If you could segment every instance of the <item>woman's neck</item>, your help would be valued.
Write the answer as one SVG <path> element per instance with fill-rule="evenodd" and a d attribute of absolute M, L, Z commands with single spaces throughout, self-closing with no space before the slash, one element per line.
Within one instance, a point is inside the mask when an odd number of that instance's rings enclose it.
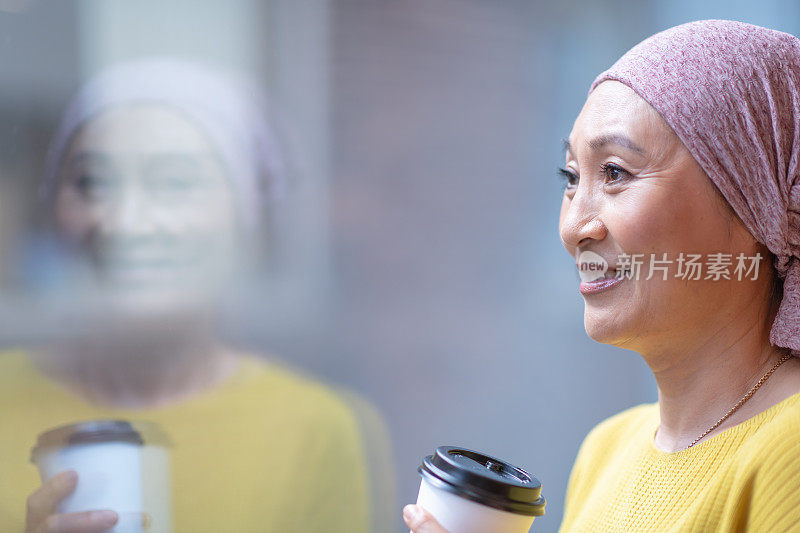
<path fill-rule="evenodd" d="M 670 452 L 685 449 L 688 445 L 710 428 L 744 397 L 773 366 L 787 353 L 786 349 L 772 346 L 769 341 L 769 325 L 773 322 L 755 314 L 743 321 L 733 321 L 720 325 L 693 343 L 689 340 L 665 344 L 666 349 L 641 352 L 653 372 L 658 386 L 660 417 L 660 426 L 655 438 L 656 448 Z M 704 440 L 744 421 L 800 391 L 800 359 L 792 358 L 781 365 L 738 410 L 705 436 Z"/>
<path fill-rule="evenodd" d="M 153 408 L 176 403 L 207 390 L 221 382 L 235 371 L 241 359 L 234 351 L 219 345 L 202 324 L 184 325 L 167 331 L 153 331 L 146 328 L 133 332 L 129 330 L 125 334 L 88 336 L 59 344 L 34 354 L 34 361 L 42 372 L 91 403 L 107 407 L 136 409 Z"/>

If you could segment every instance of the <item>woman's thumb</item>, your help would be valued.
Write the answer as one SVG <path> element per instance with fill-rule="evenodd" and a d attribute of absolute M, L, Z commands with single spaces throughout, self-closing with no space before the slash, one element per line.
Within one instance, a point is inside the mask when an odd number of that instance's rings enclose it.
<path fill-rule="evenodd" d="M 406 524 L 414 533 L 447 533 L 430 514 L 420 507 L 416 505 L 406 505 L 403 510 L 403 517 Z"/>

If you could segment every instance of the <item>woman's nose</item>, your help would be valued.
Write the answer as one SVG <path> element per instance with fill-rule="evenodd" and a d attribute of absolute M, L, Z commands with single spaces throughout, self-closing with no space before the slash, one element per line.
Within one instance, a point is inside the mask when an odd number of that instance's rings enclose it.
<path fill-rule="evenodd" d="M 590 240 L 601 240 L 606 237 L 607 229 L 600 217 L 599 208 L 591 201 L 591 197 L 578 190 L 568 204 L 560 226 L 560 235 L 563 245 L 569 250 L 575 250 Z"/>
<path fill-rule="evenodd" d="M 141 190 L 129 189 L 122 192 L 117 201 L 107 212 L 101 225 L 103 232 L 107 235 L 115 235 L 134 236 L 151 233 L 155 228 L 156 224 L 154 217 L 152 201 Z"/>

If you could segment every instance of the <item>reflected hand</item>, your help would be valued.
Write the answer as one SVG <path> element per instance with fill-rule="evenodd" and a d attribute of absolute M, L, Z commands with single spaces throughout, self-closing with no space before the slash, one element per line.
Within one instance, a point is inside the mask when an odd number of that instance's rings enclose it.
<path fill-rule="evenodd" d="M 89 511 L 65 514 L 56 514 L 57 505 L 76 489 L 78 478 L 77 473 L 73 471 L 66 471 L 58 474 L 29 496 L 27 503 L 26 533 L 101 533 L 113 527 L 118 522 L 118 516 L 116 512 L 108 510 Z"/>
<path fill-rule="evenodd" d="M 411 529 L 412 533 L 448 533 L 445 529 L 441 527 L 435 519 L 426 511 L 419 506 L 415 505 L 407 505 L 403 510 L 403 518 L 407 526 Z"/>

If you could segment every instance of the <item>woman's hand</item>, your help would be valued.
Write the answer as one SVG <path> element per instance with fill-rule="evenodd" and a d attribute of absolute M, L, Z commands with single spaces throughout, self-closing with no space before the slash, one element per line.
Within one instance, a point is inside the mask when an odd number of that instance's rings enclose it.
<path fill-rule="evenodd" d="M 61 501 L 76 489 L 78 478 L 77 473 L 73 471 L 66 471 L 58 474 L 29 496 L 27 503 L 26 533 L 101 533 L 113 527 L 118 522 L 118 516 L 116 512 L 108 510 L 90 511 L 66 514 L 55 514 L 56 508 Z"/>
<path fill-rule="evenodd" d="M 449 533 L 443 528 L 442 528 L 434 518 L 422 508 L 416 505 L 406 505 L 403 510 L 403 518 L 407 526 L 411 529 L 412 533 Z"/>

